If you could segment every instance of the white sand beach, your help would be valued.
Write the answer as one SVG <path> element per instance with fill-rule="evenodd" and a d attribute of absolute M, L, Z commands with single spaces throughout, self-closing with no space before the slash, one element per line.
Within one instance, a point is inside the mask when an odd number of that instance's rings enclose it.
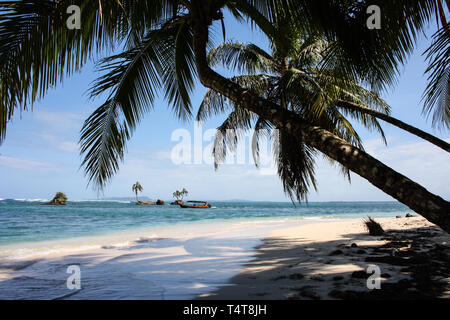
<path fill-rule="evenodd" d="M 221 222 L 203 222 L 148 229 L 128 231 L 106 235 L 0 246 L 0 299 L 57 299 L 61 298 L 76 299 L 192 299 L 197 295 L 212 291 L 227 283 L 228 279 L 238 273 L 243 263 L 251 259 L 255 247 L 260 244 L 263 237 L 268 236 L 271 230 L 308 223 L 308 221 L 297 219 L 265 219 L 233 220 Z M 66 273 L 70 265 L 79 265 L 81 274 L 81 290 L 69 290 L 66 285 L 67 278 L 71 275 Z"/>
<path fill-rule="evenodd" d="M 231 279 L 229 285 L 215 292 L 199 296 L 200 299 L 332 299 L 336 298 L 353 299 L 361 298 L 358 294 L 375 293 L 374 298 L 408 298 L 425 295 L 435 297 L 432 293 L 426 291 L 435 289 L 431 282 L 442 283 L 442 292 L 436 293 L 437 297 L 450 298 L 450 274 L 447 266 L 435 272 L 430 263 L 435 256 L 431 255 L 432 250 L 437 249 L 441 260 L 433 260 L 439 268 L 448 264 L 450 244 L 450 236 L 420 216 L 412 218 L 384 218 L 376 219 L 388 233 L 392 233 L 400 243 L 397 247 L 381 236 L 370 236 L 364 227 L 361 219 L 356 219 L 306 225 L 273 231 L 264 241 L 251 261 L 247 262 L 239 274 Z M 380 290 L 370 290 L 367 286 L 367 278 L 373 274 L 365 272 L 370 264 L 380 267 Z M 421 274 L 411 267 L 417 263 L 421 267 L 425 266 L 432 279 L 419 279 L 429 274 Z M 419 249 L 411 240 L 418 239 Z M 400 241 L 402 234 L 407 238 L 404 243 Z M 366 259 L 372 259 L 380 261 L 367 262 Z M 406 291 L 406 295 L 402 297 L 402 290 Z M 435 273 L 440 274 L 434 278 Z"/>
<path fill-rule="evenodd" d="M 209 223 L 199 223 L 147 230 L 137 230 L 107 235 L 0 247 L 0 299 L 240 299 L 332 299 L 329 293 L 333 290 L 367 291 L 366 278 L 352 278 L 352 272 L 365 270 L 369 264 L 378 264 L 382 272 L 381 286 L 412 277 L 403 267 L 382 263 L 369 263 L 364 260 L 373 254 L 372 250 L 389 242 L 378 237 L 369 236 L 363 227 L 362 219 L 324 220 L 282 219 L 263 219 L 239 220 Z M 436 234 L 432 238 L 433 243 L 448 247 L 450 243 L 450 235 L 444 234 L 423 218 L 378 219 L 386 230 L 409 230 L 431 227 Z M 68 266 L 78 265 L 81 273 L 81 290 L 67 289 Z"/>

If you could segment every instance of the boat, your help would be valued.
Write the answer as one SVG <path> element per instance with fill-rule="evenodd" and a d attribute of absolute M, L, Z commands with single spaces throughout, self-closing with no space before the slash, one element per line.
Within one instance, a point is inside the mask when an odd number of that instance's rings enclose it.
<path fill-rule="evenodd" d="M 211 205 L 209 204 L 205 201 L 187 201 L 187 203 L 192 203 L 192 205 L 187 204 L 183 203 L 179 203 L 179 206 L 182 208 L 211 208 Z"/>

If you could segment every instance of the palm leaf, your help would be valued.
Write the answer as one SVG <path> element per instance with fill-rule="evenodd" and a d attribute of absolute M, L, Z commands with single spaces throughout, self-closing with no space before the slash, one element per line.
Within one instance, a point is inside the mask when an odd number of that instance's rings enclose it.
<path fill-rule="evenodd" d="M 296 199 L 300 201 L 307 200 L 307 195 L 310 187 L 317 189 L 316 181 L 315 179 L 314 158 L 316 154 L 316 151 L 304 143 L 282 131 L 283 130 L 277 130 L 274 139 L 274 155 L 278 170 L 278 174 L 282 180 L 284 191 L 292 200 Z"/>
<path fill-rule="evenodd" d="M 208 63 L 212 66 L 216 66 L 220 64 L 227 67 L 240 72 L 244 72 L 248 74 L 255 74 L 256 72 L 269 73 L 274 71 L 274 63 L 271 56 L 262 49 L 253 44 L 245 45 L 241 43 L 230 42 L 226 42 L 210 50 L 208 57 Z"/>
<path fill-rule="evenodd" d="M 91 96 L 95 96 L 110 90 L 109 99 L 87 119 L 83 127 L 80 142 L 82 147 L 80 152 L 85 155 L 82 164 L 85 168 L 85 173 L 100 191 L 118 169 L 118 164 L 123 158 L 125 142 L 129 139 L 137 124 L 143 116 L 152 106 L 155 97 L 156 91 L 167 78 L 161 79 L 164 75 L 163 71 L 168 62 L 161 59 L 168 56 L 159 54 L 173 47 L 168 39 L 174 40 L 173 33 L 178 31 L 174 28 L 152 30 L 143 42 L 134 48 L 103 60 L 101 71 L 109 71 L 97 80 L 91 91 Z"/>
<path fill-rule="evenodd" d="M 434 41 L 430 47 L 425 53 L 430 64 L 425 72 L 429 74 L 428 81 L 429 82 L 424 94 L 424 106 L 423 113 L 426 115 L 433 113 L 432 120 L 433 126 L 437 127 L 450 128 L 450 42 L 450 30 L 443 27 L 433 36 Z"/>

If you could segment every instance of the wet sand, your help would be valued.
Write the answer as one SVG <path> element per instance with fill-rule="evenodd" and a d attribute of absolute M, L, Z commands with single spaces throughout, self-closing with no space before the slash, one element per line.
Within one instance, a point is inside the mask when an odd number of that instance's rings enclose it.
<path fill-rule="evenodd" d="M 300 226 L 273 231 L 258 249 L 253 259 L 245 264 L 239 274 L 231 278 L 228 284 L 211 293 L 199 295 L 198 299 L 385 299 L 450 298 L 450 235 L 421 217 L 403 218 L 384 218 L 376 219 L 387 232 L 384 236 L 369 236 L 362 223 L 362 219 L 348 220 Z M 380 289 L 369 289 L 367 285 L 369 275 L 373 277 L 369 280 L 374 286 L 379 279 Z M 379 268 L 379 275 L 367 272 L 367 268 L 374 265 Z"/>
<path fill-rule="evenodd" d="M 207 293 L 227 284 L 228 279 L 238 273 L 244 263 L 252 258 L 255 247 L 261 244 L 261 240 L 275 229 L 308 223 L 300 219 L 281 219 L 257 219 L 196 223 L 142 230 L 135 230 L 99 236 L 84 237 L 61 240 L 0 246 L 0 299 L 193 299 L 197 295 Z M 69 289 L 66 282 L 72 274 L 68 273 L 70 266 L 78 266 L 80 271 L 80 289 Z"/>

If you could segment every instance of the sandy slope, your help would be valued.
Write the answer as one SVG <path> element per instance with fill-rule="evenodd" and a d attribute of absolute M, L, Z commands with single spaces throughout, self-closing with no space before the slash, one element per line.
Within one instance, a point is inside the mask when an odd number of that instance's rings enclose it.
<path fill-rule="evenodd" d="M 229 286 L 225 286 L 213 293 L 199 296 L 200 299 L 316 299 L 349 298 L 341 293 L 350 291 L 350 298 L 359 298 L 360 293 L 369 293 L 366 268 L 370 265 L 377 265 L 380 269 L 381 290 L 375 293 L 391 291 L 387 298 L 397 298 L 391 294 L 406 292 L 405 298 L 412 294 L 423 294 L 419 290 L 430 291 L 435 290 L 433 281 L 422 279 L 417 280 L 423 285 L 414 287 L 418 272 L 416 266 L 408 271 L 409 265 L 398 265 L 414 256 L 415 261 L 420 261 L 418 252 L 426 251 L 432 248 L 436 249 L 441 257 L 450 251 L 450 236 L 421 217 L 412 218 L 391 218 L 377 219 L 390 234 L 401 238 L 402 235 L 418 238 L 412 249 L 409 239 L 393 244 L 381 237 L 369 236 L 360 219 L 307 225 L 273 231 L 259 248 L 254 258 L 245 264 L 239 275 L 232 278 Z M 448 297 L 450 278 L 447 261 L 435 261 L 437 272 L 444 273 L 439 278 L 447 282 L 447 289 L 439 293 L 440 297 Z M 395 255 L 394 263 L 366 262 L 367 257 L 387 257 Z M 441 264 L 448 269 L 439 269 Z M 426 240 L 419 238 L 424 236 Z M 334 294 L 328 295 L 334 290 Z"/>

